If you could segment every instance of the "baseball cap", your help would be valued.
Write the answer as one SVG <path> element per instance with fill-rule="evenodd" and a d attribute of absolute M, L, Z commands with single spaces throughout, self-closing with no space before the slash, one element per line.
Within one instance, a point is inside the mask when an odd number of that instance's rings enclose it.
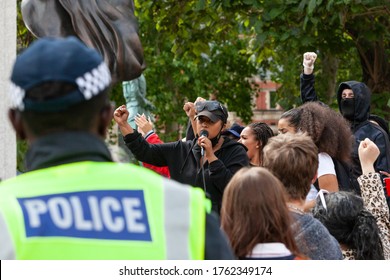
<path fill-rule="evenodd" d="M 224 124 L 225 123 L 227 122 L 228 114 L 226 107 L 221 104 L 217 101 L 200 101 L 202 102 L 197 102 L 195 105 L 197 113 L 198 114 L 194 117 L 197 118 L 201 116 L 205 116 L 209 118 L 212 122 L 217 122 L 218 120 L 222 120 Z"/>
<path fill-rule="evenodd" d="M 12 70 L 10 91 L 11 107 L 19 110 L 48 112 L 63 111 L 73 105 L 86 101 L 99 94 L 109 87 L 111 83 L 111 74 L 101 55 L 95 50 L 88 47 L 77 38 L 73 36 L 63 38 L 44 37 L 36 40 L 25 50 L 17 57 Z M 75 90 L 69 92 L 60 96 L 56 96 L 28 97 L 28 91 L 36 87 L 48 82 L 63 82 L 75 85 Z"/>
<path fill-rule="evenodd" d="M 240 135 L 241 133 L 244 128 L 244 127 L 238 124 L 234 123 L 230 128 L 222 132 L 222 135 L 226 135 L 231 134 L 235 137 L 238 138 L 240 138 Z"/>

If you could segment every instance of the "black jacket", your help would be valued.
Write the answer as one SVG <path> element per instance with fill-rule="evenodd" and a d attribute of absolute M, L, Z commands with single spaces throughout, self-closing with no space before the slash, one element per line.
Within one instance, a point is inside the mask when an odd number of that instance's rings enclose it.
<path fill-rule="evenodd" d="M 340 103 L 343 89 L 347 88 L 351 88 L 354 94 L 354 102 L 355 110 L 353 122 L 351 122 L 351 128 L 355 138 L 352 158 L 354 167 L 354 174 L 357 179 L 362 173 L 358 153 L 359 142 L 367 138 L 368 138 L 376 144 L 380 150 L 380 154 L 374 165 L 376 172 L 382 171 L 390 172 L 390 144 L 387 133 L 379 126 L 369 121 L 371 97 L 371 93 L 367 86 L 363 83 L 352 81 L 348 81 L 340 84 L 337 94 L 337 100 L 340 112 L 341 112 Z"/>
<path fill-rule="evenodd" d="M 337 100 L 340 112 L 341 112 L 340 107 L 342 91 L 346 88 L 351 88 L 354 94 L 354 104 L 355 108 L 354 113 L 354 119 L 351 123 L 351 127 L 355 140 L 353 147 L 352 161 L 353 165 L 353 175 L 356 180 L 362 173 L 358 152 L 359 143 L 366 138 L 368 138 L 376 144 L 380 150 L 380 154 L 374 165 L 376 173 L 382 170 L 389 172 L 390 170 L 390 144 L 387 133 L 379 126 L 369 121 L 371 97 L 371 93 L 367 86 L 363 83 L 355 81 L 348 81 L 340 84 L 337 93 Z M 302 102 L 317 101 L 317 96 L 314 87 L 315 78 L 313 74 L 309 75 L 301 74 L 300 79 L 301 98 Z M 387 196 L 389 206 L 390 199 L 389 196 Z"/>
<path fill-rule="evenodd" d="M 69 132 L 65 133 L 59 133 L 46 136 L 39 139 L 32 144 L 26 156 L 26 165 L 30 171 L 68 163 L 84 161 L 111 162 L 112 158 L 106 145 L 102 140 L 91 134 L 79 132 Z M 205 259 L 211 260 L 222 259 L 234 259 L 234 256 L 225 236 L 220 229 L 218 218 L 216 214 L 211 213 L 206 215 Z"/>
<path fill-rule="evenodd" d="M 234 174 L 241 168 L 249 165 L 249 160 L 246 153 L 246 148 L 239 143 L 224 137 L 224 142 L 221 147 L 215 154 L 218 159 L 210 164 L 206 163 L 202 169 L 200 165 L 200 148 L 197 144 L 197 138 L 191 141 L 178 141 L 169 143 L 157 144 L 149 144 L 136 130 L 134 133 L 126 135 L 124 138 L 126 145 L 138 160 L 158 166 L 168 166 L 170 172 L 171 178 L 179 182 L 198 187 L 204 188 L 202 171 L 204 174 L 206 192 L 210 195 L 213 210 L 219 213 L 220 211 L 223 193 L 226 186 Z"/>

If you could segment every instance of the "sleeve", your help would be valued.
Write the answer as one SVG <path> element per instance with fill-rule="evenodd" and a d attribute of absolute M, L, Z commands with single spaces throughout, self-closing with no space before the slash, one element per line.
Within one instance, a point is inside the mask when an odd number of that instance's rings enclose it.
<path fill-rule="evenodd" d="M 381 178 L 379 173 L 367 173 L 369 174 L 364 174 L 358 177 L 358 182 L 361 189 L 361 196 L 363 200 L 364 204 L 366 208 L 375 218 L 379 229 L 383 247 L 385 259 L 390 259 L 390 231 L 389 210 L 384 194 L 382 182 Z"/>
<path fill-rule="evenodd" d="M 168 178 L 170 178 L 170 174 L 169 169 L 167 166 L 158 167 L 147 163 L 142 163 L 144 167 L 145 167 L 154 171 Z M 156 133 L 152 133 L 145 137 L 145 138 L 148 143 L 153 144 L 158 144 L 163 143 L 160 139 L 158 135 Z"/>
<path fill-rule="evenodd" d="M 190 120 L 189 120 L 187 125 L 186 134 L 186 140 L 189 141 L 187 140 L 192 140 L 196 138 L 195 134 L 194 133 L 192 125 Z"/>
<path fill-rule="evenodd" d="M 243 167 L 249 165 L 249 160 L 246 152 L 244 147 L 237 145 L 230 151 L 229 155 L 224 156 L 223 159 L 219 159 L 210 163 L 209 168 L 209 172 L 210 180 L 217 189 L 223 194 L 224 189 L 230 180 L 237 171 Z"/>
<path fill-rule="evenodd" d="M 154 133 L 148 134 L 150 135 L 145 136 L 146 141 L 151 144 L 158 144 L 163 143 L 157 134 L 153 132 Z"/>
<path fill-rule="evenodd" d="M 167 159 L 167 155 L 171 154 L 175 152 L 175 148 L 178 142 L 182 142 L 180 141 L 169 143 L 153 144 L 149 144 L 141 135 L 141 134 L 136 131 L 133 133 L 124 136 L 123 138 L 126 145 L 129 149 L 139 161 L 143 162 L 157 166 L 168 166 Z"/>
<path fill-rule="evenodd" d="M 308 257 L 313 260 L 342 260 L 343 258 L 342 252 L 339 244 L 337 240 L 331 235 L 326 227 L 318 220 L 309 214 L 300 215 L 300 214 L 293 213 L 294 221 L 292 225 L 292 228 L 294 232 L 295 238 L 299 251 Z"/>
<path fill-rule="evenodd" d="M 311 101 L 316 101 L 318 100 L 316 92 L 314 86 L 315 82 L 315 78 L 314 74 L 307 75 L 302 73 L 301 72 L 300 79 L 300 92 L 302 104 Z"/>
<path fill-rule="evenodd" d="M 383 171 L 389 172 L 390 170 L 390 144 L 387 136 L 384 131 L 380 130 L 381 131 L 378 131 L 377 135 L 378 136 L 371 140 L 379 147 L 380 153 L 375 163 L 375 170 L 376 172 Z"/>
<path fill-rule="evenodd" d="M 205 251 L 205 260 L 233 260 L 235 259 L 227 238 L 223 231 L 220 228 L 219 224 L 219 220 L 214 212 L 210 213 L 211 214 L 206 214 L 206 228 Z"/>
<path fill-rule="evenodd" d="M 326 153 L 319 153 L 318 156 L 319 163 L 318 170 L 318 177 L 322 177 L 321 176 L 330 174 L 332 175 L 336 175 L 335 168 L 332 158 Z"/>

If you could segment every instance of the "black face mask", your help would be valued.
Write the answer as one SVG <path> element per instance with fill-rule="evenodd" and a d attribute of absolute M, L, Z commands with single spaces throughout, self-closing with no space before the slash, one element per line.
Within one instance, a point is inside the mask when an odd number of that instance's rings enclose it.
<path fill-rule="evenodd" d="M 354 120 L 355 112 L 355 100 L 356 99 L 352 98 L 341 99 L 340 107 L 343 117 L 350 121 L 352 121 Z"/>

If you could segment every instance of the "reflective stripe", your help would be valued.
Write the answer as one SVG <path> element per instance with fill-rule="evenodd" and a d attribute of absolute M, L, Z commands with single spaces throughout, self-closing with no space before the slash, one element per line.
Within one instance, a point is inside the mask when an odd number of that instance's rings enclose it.
<path fill-rule="evenodd" d="M 0 253 L 0 260 L 14 259 L 16 258 L 15 249 L 12 238 L 4 217 L 2 213 L 0 213 L 0 244 L 1 248 Z"/>
<path fill-rule="evenodd" d="M 166 259 L 178 259 L 185 260 L 190 259 L 189 247 L 190 213 L 190 187 L 186 187 L 174 181 L 170 181 L 165 178 L 163 182 L 164 186 L 164 209 L 166 240 Z"/>
<path fill-rule="evenodd" d="M 0 250 L 2 258 L 35 259 L 114 259 L 118 260 L 141 259 L 204 259 L 205 237 L 205 198 L 203 190 L 166 179 L 147 169 L 132 165 L 120 165 L 109 163 L 80 162 L 29 172 L 1 183 L 0 192 L 0 211 L 5 219 L 0 225 Z M 27 212 L 43 223 L 43 219 L 52 219 L 52 213 L 57 214 L 58 209 L 65 206 L 58 203 L 58 198 L 66 199 L 69 195 L 69 205 L 73 210 L 71 230 L 79 230 L 81 226 L 88 227 L 90 231 L 97 230 L 100 235 L 104 221 L 118 223 L 135 221 L 137 226 L 142 222 L 139 216 L 128 216 L 130 210 L 124 211 L 123 201 L 133 206 L 132 211 L 140 211 L 139 207 L 130 203 L 124 196 L 117 200 L 118 203 L 104 204 L 109 208 L 111 215 L 104 220 L 100 215 L 104 209 L 96 210 L 103 205 L 95 194 L 106 191 L 105 201 L 113 201 L 113 193 L 141 191 L 143 195 L 145 208 L 142 212 L 149 226 L 152 243 L 141 239 L 127 240 L 129 236 L 116 240 L 99 238 L 97 233 L 92 239 L 88 236 L 59 236 L 52 238 L 42 234 L 32 237 L 26 236 L 26 224 L 31 225 L 29 220 L 25 217 L 19 202 L 34 199 L 50 198 L 56 198 L 57 203 L 46 209 L 39 207 Z M 123 205 L 120 209 L 112 208 L 116 205 Z M 81 194 L 88 194 L 86 201 Z M 43 202 L 35 201 L 35 207 Z M 78 199 L 73 199 L 73 193 Z"/>

